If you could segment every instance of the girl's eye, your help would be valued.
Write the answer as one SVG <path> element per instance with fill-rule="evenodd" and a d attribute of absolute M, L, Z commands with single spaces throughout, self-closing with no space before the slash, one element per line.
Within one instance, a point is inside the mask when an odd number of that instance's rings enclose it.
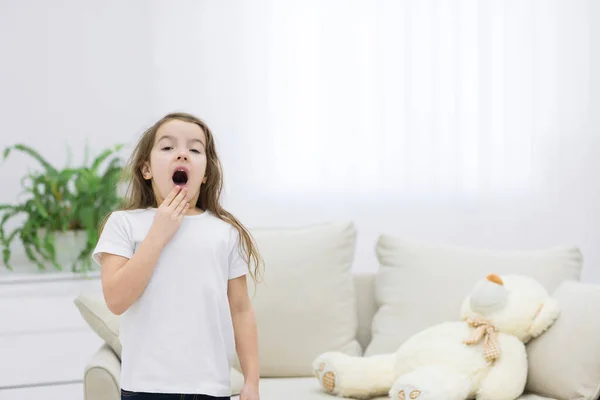
<path fill-rule="evenodd" d="M 172 149 L 172 147 L 168 146 L 167 147 L 163 147 L 162 150 L 167 151 Z"/>
<path fill-rule="evenodd" d="M 196 149 L 191 149 L 191 151 L 195 153 L 200 154 L 200 151 Z"/>

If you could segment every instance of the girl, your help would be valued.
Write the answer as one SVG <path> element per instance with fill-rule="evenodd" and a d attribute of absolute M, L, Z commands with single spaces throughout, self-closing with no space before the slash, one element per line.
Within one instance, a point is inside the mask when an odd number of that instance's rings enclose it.
<path fill-rule="evenodd" d="M 168 114 L 146 131 L 135 149 L 127 170 L 131 181 L 123 209 L 110 214 L 101 228 L 99 240 L 92 257 L 101 266 L 102 288 L 105 300 L 112 313 L 121 315 L 120 338 L 122 344 L 121 399 L 230 399 L 230 373 L 236 349 L 245 380 L 240 400 L 259 400 L 259 369 L 256 322 L 248 295 L 246 277 L 249 272 L 255 284 L 259 279 L 259 267 L 262 261 L 251 236 L 245 227 L 219 204 L 222 181 L 221 165 L 216 152 L 212 133 L 204 122 L 188 113 Z"/>

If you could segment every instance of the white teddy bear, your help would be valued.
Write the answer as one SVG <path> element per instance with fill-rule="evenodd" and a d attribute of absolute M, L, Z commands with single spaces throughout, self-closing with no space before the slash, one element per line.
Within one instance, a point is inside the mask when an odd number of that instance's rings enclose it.
<path fill-rule="evenodd" d="M 369 357 L 354 357 L 338 352 L 323 353 L 312 363 L 315 373 L 322 387 L 331 394 L 343 397 L 364 399 L 388 395 L 395 400 L 464 400 L 468 399 L 487 400 L 514 400 L 524 392 L 528 371 L 528 364 L 525 344 L 531 339 L 540 335 L 552 325 L 559 315 L 558 305 L 543 286 L 532 278 L 519 275 L 499 276 L 492 274 L 477 284 L 463 303 L 461 311 L 461 321 L 441 323 L 417 333 L 402 344 L 395 354 L 376 355 Z"/>

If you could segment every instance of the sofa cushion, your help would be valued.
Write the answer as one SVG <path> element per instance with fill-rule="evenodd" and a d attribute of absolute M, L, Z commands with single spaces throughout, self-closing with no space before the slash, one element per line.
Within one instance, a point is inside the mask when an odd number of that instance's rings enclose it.
<path fill-rule="evenodd" d="M 577 282 L 564 282 L 553 295 L 558 302 L 561 310 L 560 316 L 553 326 L 543 335 L 528 343 L 527 348 L 530 366 L 527 387 L 530 391 L 562 400 L 578 399 L 591 400 L 600 397 L 600 285 Z"/>
<path fill-rule="evenodd" d="M 342 399 L 342 397 L 333 396 L 322 389 L 319 384 L 316 378 L 264 378 L 260 380 L 260 400 L 267 400 L 329 400 Z M 389 397 L 377 397 L 370 400 L 389 400 Z"/>
<path fill-rule="evenodd" d="M 315 378 L 268 378 L 260 380 L 260 400 L 334 400 L 343 398 L 333 396 L 323 390 L 319 385 Z M 550 398 L 529 394 L 525 394 L 516 400 L 555 400 Z M 389 400 L 388 396 L 373 398 L 370 400 Z"/>
<path fill-rule="evenodd" d="M 265 263 L 264 282 L 255 287 L 249 279 L 249 289 L 256 317 L 258 330 L 261 377 L 292 377 L 313 376 L 312 362 L 320 354 L 327 351 L 340 351 L 352 355 L 362 355 L 362 350 L 357 340 L 358 320 L 354 281 L 351 269 L 353 262 L 356 237 L 356 231 L 353 223 L 329 223 L 297 228 L 252 230 L 252 232 Z"/>
<path fill-rule="evenodd" d="M 456 321 L 459 317 L 461 304 L 476 282 L 490 273 L 501 274 L 516 273 L 525 274 L 537 279 L 551 292 L 564 280 L 579 280 L 582 267 L 582 255 L 577 247 L 564 247 L 533 251 L 498 251 L 452 246 L 438 246 L 414 243 L 392 236 L 382 235 L 378 241 L 376 249 L 380 266 L 376 280 L 376 298 L 379 306 L 374 318 L 372 327 L 373 337 L 364 355 L 370 355 L 393 352 L 406 340 L 414 334 L 430 326 L 446 321 Z"/>

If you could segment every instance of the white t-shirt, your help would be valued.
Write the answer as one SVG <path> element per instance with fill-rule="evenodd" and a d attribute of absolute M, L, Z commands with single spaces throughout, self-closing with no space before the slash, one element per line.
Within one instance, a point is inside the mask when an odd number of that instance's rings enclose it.
<path fill-rule="evenodd" d="M 178 231 L 163 250 L 146 288 L 142 294 L 121 316 L 119 337 L 122 345 L 121 387 L 125 390 L 167 393 L 195 393 L 216 396 L 230 396 L 230 372 L 235 355 L 234 335 L 227 293 L 228 280 L 247 274 L 247 265 L 238 252 L 239 235 L 234 226 L 221 220 L 211 212 L 207 211 L 199 215 L 185 216 Z M 92 257 L 99 264 L 102 253 L 110 253 L 130 258 L 144 239 L 153 221 L 156 209 L 114 212 L 108 219 Z"/>

